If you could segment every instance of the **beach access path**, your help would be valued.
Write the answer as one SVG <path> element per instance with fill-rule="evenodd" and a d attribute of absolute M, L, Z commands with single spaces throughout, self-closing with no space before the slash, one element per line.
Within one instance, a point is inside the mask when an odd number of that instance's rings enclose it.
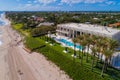
<path fill-rule="evenodd" d="M 71 80 L 70 78 L 53 63 L 49 61 L 41 54 L 34 52 L 30 54 L 31 53 L 26 52 L 23 48 L 24 46 L 22 42 L 21 43 L 21 38 L 19 34 L 11 28 L 10 24 L 6 24 L 6 25 L 3 26 L 5 27 L 0 27 L 1 31 L 2 29 L 2 34 L 1 38 L 3 42 L 3 43 L 0 47 L 0 80 Z M 6 22 L 9 22 L 6 20 L 5 18 Z"/>

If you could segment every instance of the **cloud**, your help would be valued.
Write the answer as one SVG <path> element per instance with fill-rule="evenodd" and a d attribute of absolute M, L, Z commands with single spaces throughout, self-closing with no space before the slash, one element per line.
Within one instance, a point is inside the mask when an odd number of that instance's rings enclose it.
<path fill-rule="evenodd" d="M 33 4 L 28 4 L 30 3 L 24 5 L 27 7 L 33 6 L 31 5 Z"/>
<path fill-rule="evenodd" d="M 60 5 L 69 4 L 69 5 L 81 3 L 88 4 L 102 3 L 109 5 L 114 4 L 115 4 L 115 1 L 110 0 L 112 1 L 106 0 L 35 0 L 31 1 L 28 1 L 28 3 L 40 4 L 47 5 L 53 3 L 60 2 L 56 4 Z"/>
<path fill-rule="evenodd" d="M 32 3 L 32 1 L 28 1 L 28 3 Z"/>
<path fill-rule="evenodd" d="M 37 3 L 39 2 L 35 0 L 34 2 L 33 0 L 33 3 Z"/>
<path fill-rule="evenodd" d="M 31 10 L 36 11 L 43 11 L 41 10 L 46 11 L 55 11 L 53 10 L 57 11 L 62 9 L 64 9 L 66 10 L 65 6 L 64 8 L 63 7 L 63 5 L 68 4 L 67 7 L 68 5 L 71 9 L 70 5 L 71 7 L 74 3 L 75 4 L 79 5 L 79 3 L 86 5 L 99 3 L 96 5 L 101 6 L 106 6 L 111 5 L 118 4 L 117 2 L 112 0 L 29 0 L 25 3 L 27 4 L 21 4 L 13 9 L 16 10 L 20 10 L 33 11 Z M 56 5 L 52 5 L 52 3 L 58 4 Z M 51 5 L 52 6 L 49 5 L 50 3 Z M 19 1 L 21 0 L 17 0 Z M 119 2 L 119 6 L 120 4 Z"/>
<path fill-rule="evenodd" d="M 61 0 L 61 3 L 73 4 L 76 3 L 100 3 L 105 1 L 107 0 Z"/>
<path fill-rule="evenodd" d="M 110 4 L 116 3 L 114 1 L 104 0 L 61 0 L 61 3 L 72 4 L 81 3 L 90 4 L 101 3 L 105 3 L 109 5 Z"/>
<path fill-rule="evenodd" d="M 61 3 L 65 3 L 70 4 L 83 2 L 85 0 L 61 0 Z"/>
<path fill-rule="evenodd" d="M 44 4 L 48 4 L 56 2 L 58 0 L 36 0 L 33 2 L 38 2 Z"/>
<path fill-rule="evenodd" d="M 27 11 L 57 11 L 61 9 L 60 7 L 54 6 L 50 6 L 37 4 L 35 5 L 31 4 L 27 4 L 23 5 L 24 4 L 19 4 L 19 6 L 15 8 L 14 9 L 14 10 Z"/>
<path fill-rule="evenodd" d="M 106 4 L 111 5 L 117 4 L 113 1 L 109 1 L 107 2 L 106 3 Z"/>
<path fill-rule="evenodd" d="M 101 3 L 107 1 L 105 0 L 84 0 L 84 3 Z"/>

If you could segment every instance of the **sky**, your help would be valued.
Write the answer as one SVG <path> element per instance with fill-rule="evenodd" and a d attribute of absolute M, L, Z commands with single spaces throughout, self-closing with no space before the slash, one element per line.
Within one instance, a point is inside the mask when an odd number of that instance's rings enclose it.
<path fill-rule="evenodd" d="M 0 11 L 120 11 L 120 0 L 0 0 Z"/>

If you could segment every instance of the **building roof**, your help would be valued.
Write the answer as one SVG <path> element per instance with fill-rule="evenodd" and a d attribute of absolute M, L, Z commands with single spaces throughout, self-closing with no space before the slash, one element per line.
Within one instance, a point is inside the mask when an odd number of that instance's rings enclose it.
<path fill-rule="evenodd" d="M 107 25 L 110 27 L 116 27 L 120 26 L 120 22 L 118 22 L 116 23 Z"/>
<path fill-rule="evenodd" d="M 120 33 L 120 30 L 115 29 L 105 26 L 96 25 L 86 24 L 72 23 L 68 23 L 66 24 L 60 24 L 57 26 L 62 26 L 68 28 L 68 29 L 72 29 L 77 31 L 81 31 L 86 33 L 95 34 L 97 35 L 110 37 L 118 33 Z"/>
<path fill-rule="evenodd" d="M 53 23 L 48 22 L 45 22 L 41 23 L 37 26 L 42 26 L 40 25 L 47 26 L 51 26 L 55 24 Z"/>

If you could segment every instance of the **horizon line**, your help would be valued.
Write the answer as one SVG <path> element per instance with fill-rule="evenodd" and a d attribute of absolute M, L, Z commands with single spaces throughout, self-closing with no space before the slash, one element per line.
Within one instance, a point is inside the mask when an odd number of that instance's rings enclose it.
<path fill-rule="evenodd" d="M 26 11 L 28 10 L 24 11 L 26 10 L 19 10 L 21 11 L 17 10 L 13 11 L 15 10 L 0 10 L 0 12 L 120 12 L 120 11 L 108 10 L 98 10 L 100 11 L 94 10 L 67 10 L 69 11 L 65 10 L 58 10 L 52 11 L 46 10 L 36 11 L 32 10 Z"/>

